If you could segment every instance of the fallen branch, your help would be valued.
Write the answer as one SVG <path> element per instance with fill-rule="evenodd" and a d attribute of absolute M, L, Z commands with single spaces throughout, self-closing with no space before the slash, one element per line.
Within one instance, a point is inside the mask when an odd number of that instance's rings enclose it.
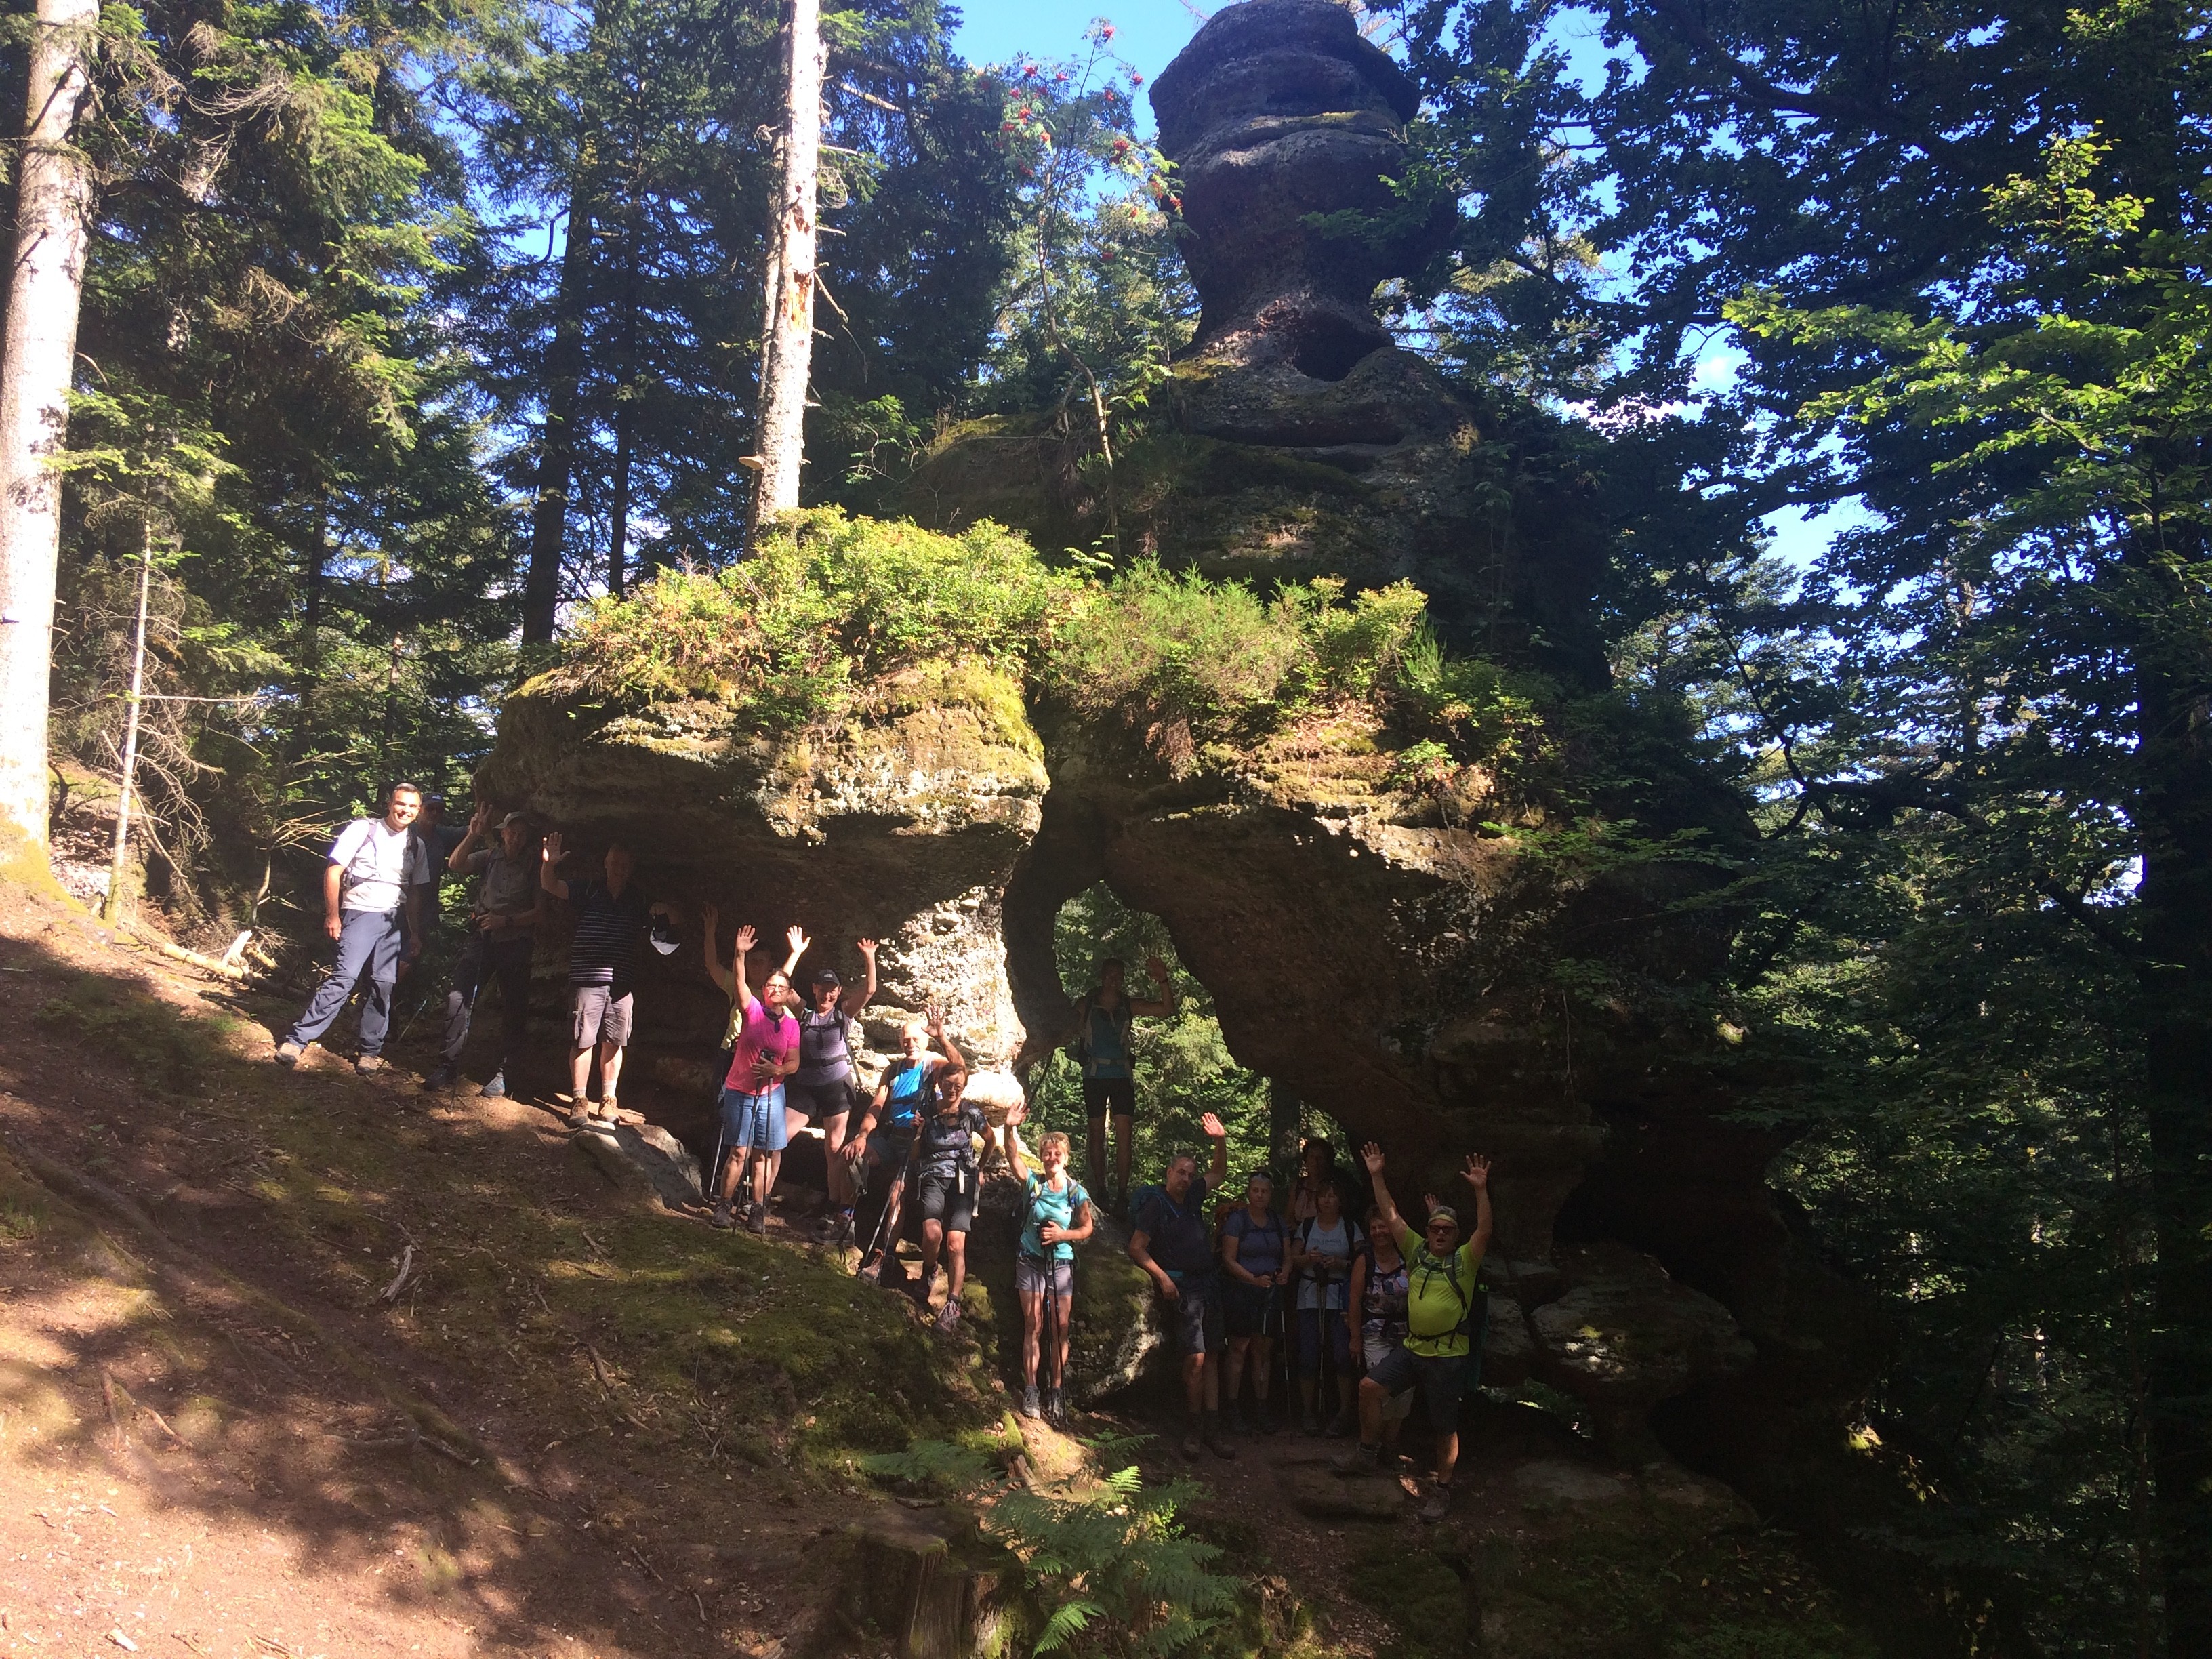
<path fill-rule="evenodd" d="M 244 982 L 252 975 L 244 968 L 176 945 L 138 923 L 124 919 L 116 923 L 119 930 L 164 956 L 213 975 L 235 982 Z"/>
<path fill-rule="evenodd" d="M 381 1292 L 379 1299 L 386 1304 L 394 1303 L 413 1271 L 415 1250 L 411 1243 L 404 1246 L 397 1277 Z"/>

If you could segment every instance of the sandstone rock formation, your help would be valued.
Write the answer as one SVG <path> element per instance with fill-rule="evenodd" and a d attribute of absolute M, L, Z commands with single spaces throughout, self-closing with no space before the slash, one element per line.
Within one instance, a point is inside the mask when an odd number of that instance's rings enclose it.
<path fill-rule="evenodd" d="M 890 1014 L 940 999 L 973 1057 L 1020 1070 L 1066 1036 L 1073 1010 L 1055 969 L 1053 923 L 1065 902 L 1098 882 L 1166 921 L 1183 963 L 1207 986 L 1233 1054 L 1388 1146 L 1400 1200 L 1443 1189 L 1468 1148 L 1493 1156 L 1503 1297 L 1492 1309 L 1492 1381 L 1531 1373 L 1585 1400 L 1614 1444 L 1634 1451 L 1653 1408 L 1690 1439 L 1847 1400 L 1880 1345 L 1861 1304 L 1798 1246 L 1763 1182 L 1778 1138 L 1729 1120 L 1735 1059 L 1704 994 L 1723 967 L 1732 923 L 1707 901 L 1749 829 L 1732 795 L 1698 773 L 1685 732 L 1603 691 L 1588 596 L 1600 540 L 1589 514 L 1558 510 L 1539 539 L 1540 499 L 1496 506 L 1474 409 L 1380 330 L 1367 293 L 1416 249 L 1383 240 L 1345 254 L 1310 216 L 1379 207 L 1411 106 L 1403 78 L 1329 0 L 1249 0 L 1219 12 L 1161 80 L 1156 96 L 1167 147 L 1183 161 L 1205 331 L 1179 374 L 1182 430 L 1158 441 L 1194 489 L 1157 524 L 1213 526 L 1180 547 L 1210 569 L 1417 582 L 1460 646 L 1507 663 L 1549 666 L 1577 713 L 1547 734 L 1564 785 L 1543 799 L 1473 765 L 1442 789 L 1400 775 L 1380 726 L 1341 714 L 1165 764 L 1130 730 L 1058 707 L 1032 685 L 1028 727 L 926 702 L 897 716 L 775 742 L 735 727 L 720 705 L 672 702 L 618 715 L 541 691 L 511 701 L 480 787 L 562 822 L 581 845 L 625 834 L 656 894 L 706 898 L 771 937 L 801 919 L 840 968 L 855 933 L 883 939 L 884 984 L 869 1030 L 882 1044 Z M 919 482 L 951 518 L 981 515 L 1049 472 L 1042 453 L 980 444 L 942 454 Z M 722 1012 L 688 943 L 646 1000 L 645 1048 L 694 1065 L 711 1053 Z M 1119 1380 L 1144 1357 L 1141 1285 L 1086 1306 L 1125 1323 L 1086 1334 L 1085 1373 Z M 1650 849 L 1688 836 L 1687 856 Z"/>

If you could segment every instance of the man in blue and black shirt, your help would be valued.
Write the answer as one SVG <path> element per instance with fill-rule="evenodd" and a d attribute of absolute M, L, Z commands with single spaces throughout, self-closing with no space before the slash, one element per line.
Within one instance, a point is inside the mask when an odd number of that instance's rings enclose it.
<path fill-rule="evenodd" d="M 1109 1112 L 1113 1115 L 1117 1180 L 1106 1203 L 1114 1213 L 1125 1215 L 1129 1187 L 1135 1102 L 1132 1035 L 1133 1018 L 1172 1016 L 1176 1006 L 1174 990 L 1164 963 L 1157 957 L 1147 959 L 1146 970 L 1159 994 L 1155 1000 L 1131 1000 L 1125 993 L 1125 965 L 1116 957 L 1101 962 L 1099 984 L 1077 1001 L 1073 1053 L 1082 1066 L 1084 1100 L 1089 1124 L 1088 1151 L 1091 1186 L 1106 1195 L 1106 1128 Z"/>

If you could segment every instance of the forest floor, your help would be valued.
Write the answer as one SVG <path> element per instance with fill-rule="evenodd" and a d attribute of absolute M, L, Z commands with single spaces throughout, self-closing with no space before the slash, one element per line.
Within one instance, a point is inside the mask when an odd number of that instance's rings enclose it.
<path fill-rule="evenodd" d="M 987 1333 L 935 1335 L 906 1301 L 856 1285 L 846 1265 L 777 1224 L 763 1243 L 642 1202 L 570 1147 L 544 1077 L 504 1100 L 424 1093 L 410 1066 L 435 1063 L 427 1044 L 369 1079 L 320 1049 L 296 1073 L 269 1063 L 271 1031 L 294 1012 L 122 941 L 61 897 L 0 880 L 0 1655 L 167 1653 L 224 1659 L 349 1654 L 715 1655 L 882 1650 L 830 1613 L 848 1525 L 885 1506 L 856 1457 L 931 1437 L 1012 1455 L 1013 1422 Z M 1159 1435 L 1134 1455 L 1148 1476 L 1200 1483 L 1184 1518 L 1275 1611 L 1246 1624 L 1281 1646 L 1364 1654 L 1778 1658 L 1868 1653 L 1802 1559 L 1723 1488 L 1671 1467 L 1622 1471 L 1540 1411 L 1488 1400 L 1470 1413 L 1455 1515 L 1433 1529 L 1413 1519 L 1415 1471 L 1340 1496 L 1325 1459 L 1342 1443 L 1286 1431 L 1190 1468 L 1141 1403 L 1078 1425 L 1084 1434 Z M 1093 1459 L 1042 1425 L 1020 1425 L 1030 1466 L 1045 1478 L 1081 1478 Z"/>

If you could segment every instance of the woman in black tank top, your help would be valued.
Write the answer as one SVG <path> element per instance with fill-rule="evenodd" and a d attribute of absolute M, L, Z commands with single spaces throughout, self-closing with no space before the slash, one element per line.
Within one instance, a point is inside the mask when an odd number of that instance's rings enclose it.
<path fill-rule="evenodd" d="M 811 1120 L 823 1133 L 830 1211 L 820 1236 L 825 1243 L 850 1236 L 855 1194 L 849 1164 L 840 1154 L 845 1140 L 856 1076 L 857 1016 L 877 991 L 876 940 L 863 938 L 855 943 L 866 965 L 865 985 L 846 988 L 836 970 L 824 965 L 812 974 L 806 1006 L 800 1014 L 799 1067 L 787 1082 L 785 1091 L 787 1134 L 794 1135 Z M 793 927 L 790 939 L 801 954 L 811 943 L 802 930 Z"/>

